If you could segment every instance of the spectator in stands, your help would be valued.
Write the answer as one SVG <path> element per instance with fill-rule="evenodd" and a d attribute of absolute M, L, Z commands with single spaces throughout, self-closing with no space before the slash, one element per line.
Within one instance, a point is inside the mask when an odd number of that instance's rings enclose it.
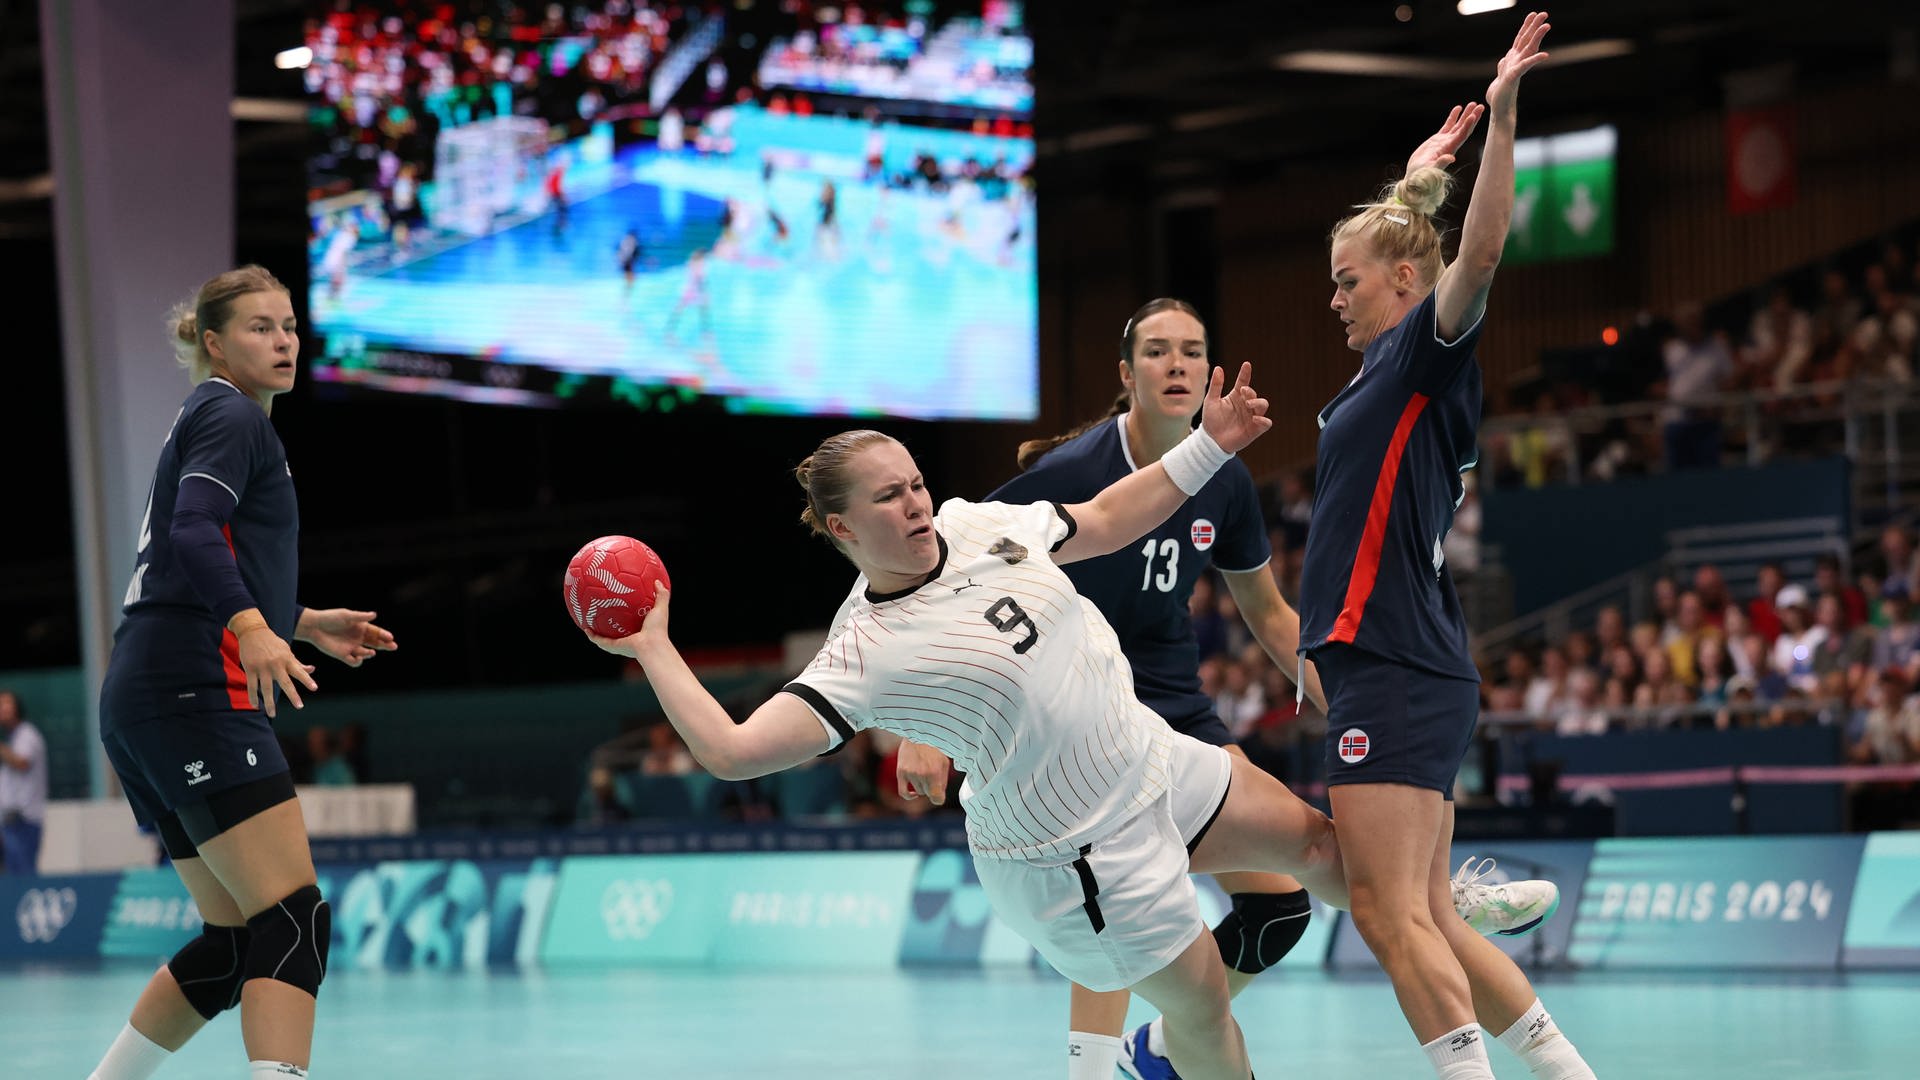
<path fill-rule="evenodd" d="M 351 767 L 339 753 L 336 739 L 332 730 L 324 727 L 315 726 L 308 729 L 306 734 L 311 767 L 311 782 L 317 786 L 338 787 L 353 786 L 357 781 Z"/>
<path fill-rule="evenodd" d="M 1604 734 L 1608 727 L 1608 715 L 1601 706 L 1601 683 L 1598 675 L 1589 668 L 1575 668 L 1568 676 L 1566 698 L 1560 707 L 1554 730 L 1561 736 Z"/>
<path fill-rule="evenodd" d="M 1822 632 L 1820 643 L 1813 649 L 1812 668 L 1815 675 L 1823 679 L 1830 673 L 1839 673 L 1843 676 L 1856 665 L 1864 667 L 1872 654 L 1872 629 L 1862 625 L 1862 632 L 1856 634 L 1848 629 L 1843 600 L 1833 592 L 1820 594 L 1815 606 L 1815 623 Z"/>
<path fill-rule="evenodd" d="M 1774 672 L 1786 678 L 1792 688 L 1808 693 L 1817 687 L 1817 678 L 1812 667 L 1816 649 L 1826 636 L 1826 630 L 1812 620 L 1808 595 L 1804 588 L 1796 584 L 1784 587 L 1776 596 L 1774 605 L 1781 617 L 1783 630 L 1774 644 L 1771 666 Z"/>
<path fill-rule="evenodd" d="M 1235 599 L 1230 591 L 1220 590 L 1215 597 L 1215 611 L 1222 624 L 1223 639 L 1222 654 L 1231 657 L 1240 655 L 1253 640 L 1246 622 L 1241 616 Z"/>
<path fill-rule="evenodd" d="M 1220 693 L 1215 699 L 1215 710 L 1237 744 L 1246 739 L 1267 709 L 1267 704 L 1262 686 L 1253 673 L 1258 669 L 1252 667 L 1242 658 L 1230 657 L 1225 659 L 1222 670 L 1222 684 Z M 1261 668 L 1271 666 L 1262 653 Z M 1260 649 L 1257 643 L 1252 648 Z"/>
<path fill-rule="evenodd" d="M 1643 662 L 1648 653 L 1663 649 L 1663 632 L 1660 624 L 1650 621 L 1635 623 L 1629 635 L 1628 644 L 1635 657 Z"/>
<path fill-rule="evenodd" d="M 1613 647 L 1607 652 L 1604 672 L 1609 678 L 1620 682 L 1626 692 L 1626 704 L 1631 704 L 1632 695 L 1641 678 L 1641 661 L 1633 649 L 1624 643 Z"/>
<path fill-rule="evenodd" d="M 604 765 L 594 765 L 589 769 L 587 801 L 584 823 L 597 826 L 614 824 L 630 820 L 632 816 L 630 809 L 619 799 L 613 770 Z"/>
<path fill-rule="evenodd" d="M 1905 296 L 1884 285 L 1873 293 L 1873 310 L 1856 327 L 1846 352 L 1851 362 L 1842 366 L 1843 375 L 1868 379 L 1882 379 L 1900 383 L 1911 382 L 1916 354 L 1916 340 L 1920 338 L 1920 319 L 1908 305 Z"/>
<path fill-rule="evenodd" d="M 1564 477 L 1573 444 L 1573 434 L 1551 391 L 1544 391 L 1535 398 L 1532 422 L 1525 428 L 1515 433 L 1509 443 L 1508 452 L 1515 470 L 1526 488 L 1539 488 Z"/>
<path fill-rule="evenodd" d="M 1643 680 L 1634 690 L 1633 706 L 1637 709 L 1650 709 L 1669 703 L 1670 689 L 1677 687 L 1684 693 L 1687 688 L 1675 678 L 1667 652 L 1662 649 L 1651 649 L 1643 657 Z"/>
<path fill-rule="evenodd" d="M 1829 269 L 1822 275 L 1821 298 L 1814 315 L 1817 350 L 1822 353 L 1831 353 L 1850 337 L 1863 312 L 1861 303 L 1844 273 L 1836 269 Z"/>
<path fill-rule="evenodd" d="M 698 770 L 698 765 L 670 724 L 663 720 L 654 722 L 648 729 L 648 747 L 641 758 L 639 772 L 646 776 L 686 776 Z"/>
<path fill-rule="evenodd" d="M 1707 634 L 1699 638 L 1694 659 L 1695 682 L 1700 703 L 1707 705 L 1719 705 L 1725 702 L 1727 695 L 1727 684 L 1732 673 L 1732 667 L 1725 638 L 1716 634 Z"/>
<path fill-rule="evenodd" d="M 1542 652 L 1540 669 L 1525 687 L 1523 708 L 1534 717 L 1548 717 L 1556 713 L 1568 694 L 1569 667 L 1565 652 L 1560 647 L 1549 646 Z"/>
<path fill-rule="evenodd" d="M 1813 592 L 1817 595 L 1834 594 L 1842 601 L 1845 620 L 1843 629 L 1849 629 L 1866 623 L 1868 614 L 1866 600 L 1860 589 L 1846 581 L 1839 558 L 1831 553 L 1817 557 Z"/>
<path fill-rule="evenodd" d="M 1470 472 L 1462 476 L 1462 501 L 1456 509 L 1451 529 L 1443 539 L 1443 553 L 1446 565 L 1457 584 L 1463 583 L 1478 571 L 1480 559 L 1480 536 L 1482 524 L 1482 508 L 1477 492 L 1477 477 Z"/>
<path fill-rule="evenodd" d="M 1733 379 L 1734 367 L 1724 333 L 1707 330 L 1701 305 L 1691 302 L 1681 305 L 1675 314 L 1675 334 L 1663 345 L 1663 359 L 1666 371 L 1666 397 L 1671 404 L 1663 416 L 1666 466 L 1668 470 L 1717 466 L 1720 462 L 1721 430 L 1721 407 L 1712 400 Z"/>
<path fill-rule="evenodd" d="M 1920 699 L 1910 696 L 1911 680 L 1906 673 L 1895 668 L 1881 671 L 1858 739 L 1851 742 L 1847 750 L 1849 761 L 1858 764 L 1906 764 L 1920 759 Z M 1906 783 L 1869 783 L 1856 786 L 1852 793 L 1853 825 L 1859 829 L 1897 829 L 1914 810 L 1914 784 Z"/>
<path fill-rule="evenodd" d="M 1698 676 L 1695 661 L 1700 641 L 1704 638 L 1719 636 L 1719 632 L 1706 624 L 1703 604 L 1698 594 L 1689 591 L 1681 595 L 1675 621 L 1676 633 L 1668 637 L 1665 644 L 1670 664 L 1676 678 L 1688 686 L 1698 685 Z"/>
<path fill-rule="evenodd" d="M 337 750 L 340 756 L 347 764 L 355 778 L 362 783 L 369 782 L 372 778 L 365 726 L 358 722 L 350 722 L 342 727 L 338 734 Z"/>
<path fill-rule="evenodd" d="M 1619 607 L 1610 605 L 1600 609 L 1596 616 L 1595 639 L 1595 653 L 1606 663 L 1607 655 L 1614 646 L 1625 643 L 1626 627 L 1624 615 Z"/>
<path fill-rule="evenodd" d="M 1313 497 L 1311 472 L 1307 470 L 1290 470 L 1282 475 L 1280 482 L 1279 526 L 1285 535 L 1285 549 L 1305 547 L 1308 524 L 1311 516 Z M 1455 528 L 1459 528 L 1457 514 Z M 1471 480 L 1471 473 L 1465 479 Z"/>
<path fill-rule="evenodd" d="M 1883 583 L 1881 593 L 1882 600 L 1881 609 L 1885 625 L 1876 629 L 1869 663 L 1874 670 L 1880 671 L 1895 668 L 1916 674 L 1916 659 L 1920 657 L 1920 625 L 1912 620 L 1909 588 L 1904 578 L 1894 577 Z"/>
<path fill-rule="evenodd" d="M 36 874 L 48 797 L 48 769 L 45 739 L 36 726 L 28 722 L 22 702 L 12 690 L 0 690 L 0 853 L 3 857 L 6 875 Z"/>
<path fill-rule="evenodd" d="M 1882 566 L 1883 582 L 1898 577 L 1904 577 L 1910 596 L 1915 583 L 1912 572 L 1916 549 L 1911 534 L 1903 525 L 1887 525 L 1882 531 L 1879 544 Z"/>
<path fill-rule="evenodd" d="M 1577 630 L 1570 633 L 1561 646 L 1570 672 L 1581 670 L 1595 670 L 1595 649 L 1593 636 L 1585 631 Z"/>
<path fill-rule="evenodd" d="M 1759 701 L 1754 680 L 1744 675 L 1735 675 L 1727 682 L 1727 702 L 1714 716 L 1714 727 L 1718 730 L 1752 726 L 1754 717 L 1752 710 L 1757 707 Z"/>
<path fill-rule="evenodd" d="M 1678 624 L 1679 590 L 1672 577 L 1661 576 L 1653 582 L 1653 600 L 1656 621 L 1659 625 L 1658 643 L 1664 646 L 1682 633 Z"/>
<path fill-rule="evenodd" d="M 1753 315 L 1743 357 L 1753 388 L 1785 391 L 1802 378 L 1814 351 L 1813 317 L 1793 305 L 1790 291 L 1783 282 L 1769 289 L 1766 304 Z"/>
<path fill-rule="evenodd" d="M 1226 628 L 1216 604 L 1216 590 L 1211 573 L 1203 573 L 1195 581 L 1188 605 L 1200 659 L 1205 660 L 1222 654 L 1226 648 Z"/>
<path fill-rule="evenodd" d="M 1760 567 L 1757 576 L 1757 595 L 1750 601 L 1747 609 L 1752 628 L 1770 644 L 1778 639 L 1782 628 L 1781 620 L 1775 605 L 1775 599 L 1788 584 L 1783 570 L 1778 563 L 1769 563 Z"/>
<path fill-rule="evenodd" d="M 1702 563 L 1695 571 L 1693 589 L 1702 607 L 1703 624 L 1724 632 L 1726 625 L 1726 614 L 1732 604 L 1724 577 L 1715 565 Z"/>

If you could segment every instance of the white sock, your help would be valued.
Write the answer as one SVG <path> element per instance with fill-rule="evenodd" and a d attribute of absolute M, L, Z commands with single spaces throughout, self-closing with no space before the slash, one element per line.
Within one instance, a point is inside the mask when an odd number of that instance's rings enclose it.
<path fill-rule="evenodd" d="M 1068 1048 L 1068 1080 L 1112 1080 L 1121 1050 L 1121 1038 L 1070 1030 Z"/>
<path fill-rule="evenodd" d="M 128 1024 L 123 1029 L 88 1080 L 148 1080 L 163 1063 L 171 1056 L 171 1052 L 158 1045 Z"/>
<path fill-rule="evenodd" d="M 1157 1016 L 1149 1023 L 1148 1034 L 1148 1049 L 1150 1053 L 1163 1058 L 1168 1057 L 1164 1029 L 1164 1017 Z"/>
<path fill-rule="evenodd" d="M 307 1069 L 290 1063 L 267 1060 L 254 1060 L 249 1062 L 250 1072 L 250 1080 L 306 1080 L 309 1074 Z"/>
<path fill-rule="evenodd" d="M 1477 1024 L 1469 1024 L 1455 1029 L 1422 1046 L 1440 1080 L 1495 1080 L 1480 1029 Z"/>
<path fill-rule="evenodd" d="M 1500 1042 L 1522 1060 L 1538 1080 L 1593 1080 L 1594 1074 L 1573 1045 L 1560 1031 L 1537 997 L 1527 1012 L 1508 1029 L 1498 1036 Z"/>

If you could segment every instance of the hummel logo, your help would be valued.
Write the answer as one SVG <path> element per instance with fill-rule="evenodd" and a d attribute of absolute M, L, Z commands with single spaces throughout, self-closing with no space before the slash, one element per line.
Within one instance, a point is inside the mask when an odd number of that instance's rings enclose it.
<path fill-rule="evenodd" d="M 1479 1041 L 1479 1033 L 1470 1031 L 1457 1034 L 1451 1039 L 1449 1044 L 1451 1049 L 1457 1052 L 1462 1051 L 1472 1046 Z"/>
<path fill-rule="evenodd" d="M 206 771 L 204 760 L 185 764 L 184 769 L 191 777 L 188 782 L 188 786 L 193 786 L 210 779 L 212 775 Z"/>

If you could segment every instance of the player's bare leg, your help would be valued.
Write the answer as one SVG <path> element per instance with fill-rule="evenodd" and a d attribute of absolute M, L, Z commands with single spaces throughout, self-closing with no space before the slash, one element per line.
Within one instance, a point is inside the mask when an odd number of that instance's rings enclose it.
<path fill-rule="evenodd" d="M 1251 1071 L 1240 1029 L 1231 1013 L 1225 968 L 1212 936 L 1203 933 L 1166 967 L 1134 985 L 1133 990 L 1160 1010 L 1164 1018 L 1168 1055 L 1183 1080 L 1248 1080 Z"/>
<path fill-rule="evenodd" d="M 145 1080 L 209 1022 L 183 991 L 170 961 L 156 970 L 134 1006 L 128 1023 L 88 1080 Z M 247 932 L 245 920 L 236 903 L 199 858 L 175 859 L 173 866 L 187 888 L 208 929 L 212 947 L 230 946 Z M 219 968 L 218 957 L 213 957 L 213 967 Z"/>

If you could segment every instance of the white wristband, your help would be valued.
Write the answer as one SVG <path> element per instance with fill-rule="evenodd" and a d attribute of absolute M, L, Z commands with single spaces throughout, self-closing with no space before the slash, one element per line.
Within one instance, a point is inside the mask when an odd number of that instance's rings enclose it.
<path fill-rule="evenodd" d="M 1190 435 L 1161 458 L 1161 463 L 1170 479 L 1189 497 L 1198 494 L 1215 472 L 1234 456 L 1221 448 L 1203 428 L 1196 428 Z"/>

